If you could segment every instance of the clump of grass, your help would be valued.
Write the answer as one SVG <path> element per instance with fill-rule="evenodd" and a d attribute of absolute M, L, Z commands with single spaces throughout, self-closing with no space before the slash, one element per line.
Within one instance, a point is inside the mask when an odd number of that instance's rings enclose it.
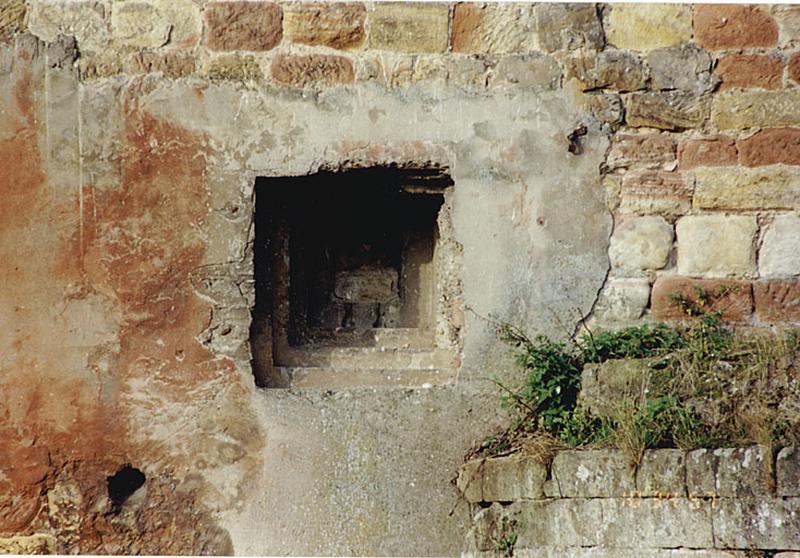
<path fill-rule="evenodd" d="M 720 320 L 721 313 L 712 309 L 713 303 L 726 293 L 715 293 L 713 298 L 702 290 L 691 303 L 677 297 L 676 302 L 697 318 L 689 327 L 676 328 L 655 324 L 585 336 L 573 343 L 559 343 L 540 336 L 532 339 L 516 328 L 504 326 L 501 337 L 516 349 L 518 365 L 525 371 L 524 383 L 517 389 L 504 388 L 503 404 L 517 412 L 513 426 L 486 446 L 486 453 L 511 451 L 527 442 L 545 461 L 560 445 L 575 447 L 596 445 L 622 448 L 629 457 L 632 465 L 637 466 L 645 449 L 660 447 L 727 447 L 757 443 L 769 451 L 774 447 L 800 444 L 800 334 L 796 331 L 774 336 L 736 334 Z M 604 416 L 595 416 L 577 404 L 582 369 L 585 363 L 601 363 L 610 359 L 660 357 L 644 373 L 640 392 L 624 397 Z M 548 443 L 530 444 L 537 439 Z"/>

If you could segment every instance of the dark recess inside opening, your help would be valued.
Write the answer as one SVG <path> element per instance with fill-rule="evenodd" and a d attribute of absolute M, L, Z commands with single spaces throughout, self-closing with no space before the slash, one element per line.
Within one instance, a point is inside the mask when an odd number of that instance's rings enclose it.
<path fill-rule="evenodd" d="M 127 499 L 143 485 L 146 479 L 144 473 L 128 464 L 107 478 L 108 495 L 112 502 L 113 508 L 117 509 L 124 504 Z"/>
<path fill-rule="evenodd" d="M 269 352 L 270 366 L 281 366 L 280 343 L 290 348 L 372 346 L 375 342 L 371 332 L 378 330 L 433 330 L 433 281 L 430 269 L 438 236 L 437 217 L 444 200 L 443 191 L 454 183 L 440 169 L 416 169 L 385 167 L 373 167 L 339 172 L 326 171 L 299 177 L 258 178 L 256 184 L 254 267 L 256 295 L 251 334 L 256 377 L 264 366 L 262 355 Z"/>

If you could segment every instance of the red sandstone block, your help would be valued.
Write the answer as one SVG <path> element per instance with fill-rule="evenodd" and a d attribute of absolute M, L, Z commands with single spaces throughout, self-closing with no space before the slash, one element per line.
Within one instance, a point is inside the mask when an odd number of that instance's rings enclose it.
<path fill-rule="evenodd" d="M 722 79 L 720 90 L 724 90 L 736 88 L 752 88 L 775 89 L 781 89 L 784 63 L 782 59 L 766 55 L 731 55 L 721 58 L 718 62 L 714 72 Z"/>
<path fill-rule="evenodd" d="M 331 85 L 352 83 L 354 79 L 354 71 L 352 63 L 349 59 L 341 56 L 316 54 L 312 55 L 289 55 L 281 54 L 274 59 L 271 68 L 273 78 L 278 82 L 298 87 L 302 87 L 314 83 L 319 83 Z"/>
<path fill-rule="evenodd" d="M 263 1 L 236 1 L 232 2 L 211 2 L 205 6 L 204 14 L 206 25 L 206 43 L 209 49 L 219 51 L 243 50 L 248 51 L 265 51 L 274 48 L 282 40 L 282 9 L 277 3 Z"/>
<path fill-rule="evenodd" d="M 800 53 L 796 53 L 789 58 L 788 67 L 788 74 L 790 79 L 796 82 L 800 83 Z"/>
<path fill-rule="evenodd" d="M 698 5 L 694 7 L 694 38 L 701 47 L 711 50 L 720 50 L 753 47 L 771 47 L 777 45 L 778 37 L 778 25 L 765 9 L 759 6 L 736 5 L 726 4 L 715 4 L 711 5 Z"/>
<path fill-rule="evenodd" d="M 657 167 L 675 161 L 675 143 L 670 136 L 656 134 L 642 134 L 638 135 L 617 135 L 612 141 L 612 146 L 607 158 L 608 168 L 618 168 L 631 166 L 636 164 Z"/>
<path fill-rule="evenodd" d="M 754 283 L 754 290 L 756 314 L 759 320 L 766 322 L 800 322 L 800 282 L 793 280 L 780 280 L 776 281 L 760 281 Z"/>
<path fill-rule="evenodd" d="M 681 141 L 678 148 L 679 168 L 688 169 L 705 166 L 719 166 L 736 165 L 738 161 L 738 154 L 735 140 L 722 136 L 704 139 L 690 139 Z"/>
<path fill-rule="evenodd" d="M 800 128 L 778 128 L 763 130 L 746 139 L 737 142 L 741 164 L 750 167 L 774 164 L 800 165 Z"/>
<path fill-rule="evenodd" d="M 679 277 L 661 277 L 656 280 L 651 295 L 651 311 L 654 318 L 667 320 L 680 319 L 688 319 L 701 313 L 721 311 L 723 319 L 731 321 L 746 321 L 752 315 L 753 301 L 750 283 L 745 281 L 706 279 L 696 279 Z"/>

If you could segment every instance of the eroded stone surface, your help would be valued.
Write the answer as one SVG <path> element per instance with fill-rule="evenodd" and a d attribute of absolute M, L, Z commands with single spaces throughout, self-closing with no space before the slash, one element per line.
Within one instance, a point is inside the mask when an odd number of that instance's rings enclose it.
<path fill-rule="evenodd" d="M 754 246 L 757 223 L 754 216 L 734 216 L 698 215 L 684 217 L 677 221 L 676 234 L 679 248 L 677 262 L 679 274 L 690 276 L 723 277 L 752 274 L 755 270 L 755 250 Z"/>

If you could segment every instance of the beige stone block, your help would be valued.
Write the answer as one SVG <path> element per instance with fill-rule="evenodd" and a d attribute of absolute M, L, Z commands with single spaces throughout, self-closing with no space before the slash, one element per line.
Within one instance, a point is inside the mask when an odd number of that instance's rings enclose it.
<path fill-rule="evenodd" d="M 169 41 L 171 27 L 169 23 L 159 12 L 154 4 L 143 2 L 126 2 L 112 4 L 111 22 L 112 36 L 114 41 L 126 46 L 141 48 L 156 48 L 164 45 Z"/>
<path fill-rule="evenodd" d="M 715 96 L 711 111 L 712 121 L 719 129 L 742 129 L 754 127 L 775 127 L 800 125 L 800 90 L 785 90 L 783 91 L 737 91 L 723 92 Z"/>
<path fill-rule="evenodd" d="M 761 277 L 770 278 L 790 277 L 800 275 L 800 219 L 797 215 L 779 215 L 766 228 L 759 254 L 759 270 Z"/>
<path fill-rule="evenodd" d="M 0 537 L 0 554 L 36 555 L 49 554 L 54 554 L 56 551 L 56 540 L 52 535 L 44 534 L 36 534 L 23 536 Z"/>
<path fill-rule="evenodd" d="M 754 241 L 757 228 L 756 218 L 752 216 L 715 214 L 687 216 L 678 220 L 676 227 L 678 246 L 678 271 L 680 275 L 689 276 L 724 277 L 749 275 L 755 273 L 755 260 Z"/>
<path fill-rule="evenodd" d="M 602 322 L 626 322 L 638 319 L 643 315 L 650 297 L 650 284 L 648 278 L 615 278 L 608 281 L 604 287 L 598 300 L 594 313 L 595 317 Z"/>
<path fill-rule="evenodd" d="M 28 26 L 30 31 L 41 39 L 48 42 L 53 41 L 58 34 L 75 35 L 80 51 L 102 49 L 106 47 L 109 37 L 108 15 L 105 3 L 93 1 L 70 1 L 34 0 L 29 3 Z"/>
<path fill-rule="evenodd" d="M 610 241 L 609 256 L 613 267 L 625 273 L 633 273 L 645 270 L 661 269 L 667 264 L 672 246 L 673 234 L 672 226 L 661 216 L 644 216 L 624 219 L 618 224 Z"/>
<path fill-rule="evenodd" d="M 794 5 L 777 5 L 772 7 L 772 15 L 778 25 L 779 31 L 779 46 L 787 46 L 800 44 L 800 5 Z"/>
<path fill-rule="evenodd" d="M 449 5 L 444 3 L 378 3 L 373 5 L 368 15 L 369 27 L 369 49 L 421 53 L 432 52 L 443 52 L 447 50 L 449 41 Z"/>
<path fill-rule="evenodd" d="M 750 169 L 744 168 L 727 169 L 713 168 L 695 170 L 695 181 L 694 206 L 698 208 L 729 209 L 785 209 L 800 208 L 800 174 L 784 168 L 768 167 Z"/>
<path fill-rule="evenodd" d="M 170 26 L 168 46 L 179 48 L 191 48 L 198 44 L 202 35 L 202 20 L 199 5 L 191 0 L 156 0 L 155 6 L 161 19 L 167 22 Z"/>
<path fill-rule="evenodd" d="M 502 3 L 482 4 L 467 2 L 457 4 L 454 9 L 452 29 L 452 51 L 462 53 L 495 54 L 526 53 L 537 49 L 537 37 L 535 29 L 534 5 L 521 3 Z"/>
<path fill-rule="evenodd" d="M 535 9 L 538 35 L 541 49 L 547 52 L 552 52 L 564 49 L 576 49 L 580 48 L 599 49 L 603 48 L 603 32 L 596 5 L 589 3 L 584 4 L 576 3 L 538 3 Z"/>
<path fill-rule="evenodd" d="M 692 13 L 691 6 L 679 4 L 615 4 L 610 6 L 611 10 L 607 20 L 607 39 L 609 43 L 619 48 L 644 51 L 660 48 L 675 46 L 688 42 L 692 37 Z"/>
<path fill-rule="evenodd" d="M 366 10 L 363 4 L 357 3 L 317 3 L 299 2 L 285 5 L 283 23 L 284 35 L 289 42 L 311 45 L 320 45 L 340 49 L 349 49 L 361 46 L 365 38 L 365 28 Z"/>

